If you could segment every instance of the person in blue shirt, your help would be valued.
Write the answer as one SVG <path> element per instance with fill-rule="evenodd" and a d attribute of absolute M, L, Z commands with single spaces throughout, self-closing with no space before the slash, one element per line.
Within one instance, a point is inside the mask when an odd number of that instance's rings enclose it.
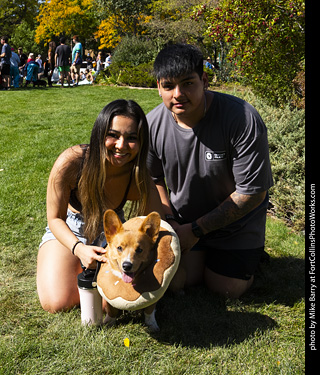
<path fill-rule="evenodd" d="M 19 69 L 20 59 L 17 53 L 14 52 L 14 48 L 11 48 L 12 54 L 11 58 L 10 59 L 11 66 L 10 69 L 10 74 L 14 88 L 19 88 L 19 84 L 20 78 Z"/>
<path fill-rule="evenodd" d="M 75 44 L 72 51 L 72 58 L 71 73 L 71 77 L 75 86 L 79 85 L 80 75 L 80 70 L 83 58 L 83 49 L 82 45 L 79 41 L 79 37 L 76 35 L 74 36 L 73 37 L 73 43 Z"/>
<path fill-rule="evenodd" d="M 34 85 L 38 78 L 39 66 L 39 65 L 34 59 L 34 54 L 32 53 L 30 53 L 28 58 L 27 63 L 25 66 L 26 74 L 26 79 L 25 86 L 26 88 L 31 81 L 32 81 Z"/>
<path fill-rule="evenodd" d="M 208 57 L 206 63 L 205 62 L 205 67 L 212 70 L 214 69 L 214 67 L 212 63 L 212 61 L 210 57 Z"/>
<path fill-rule="evenodd" d="M 1 41 L 2 47 L 0 56 L 1 58 L 1 74 L 2 80 L 3 90 L 8 90 L 10 87 L 11 82 L 10 75 L 10 68 L 11 48 L 9 44 L 8 43 L 8 38 L 7 36 L 3 36 L 1 37 Z"/>

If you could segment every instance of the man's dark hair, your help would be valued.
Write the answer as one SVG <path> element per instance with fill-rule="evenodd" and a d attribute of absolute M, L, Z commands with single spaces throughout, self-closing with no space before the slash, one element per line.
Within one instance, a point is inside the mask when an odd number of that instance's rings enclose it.
<path fill-rule="evenodd" d="M 3 36 L 2 35 L 1 40 L 4 40 L 6 44 L 7 42 L 8 44 L 8 36 L 4 35 L 6 36 Z"/>
<path fill-rule="evenodd" d="M 186 44 L 177 44 L 173 45 L 170 45 L 161 50 L 155 60 L 153 70 L 155 77 L 159 80 L 162 78 L 174 78 L 178 77 L 195 72 L 199 75 L 200 79 L 202 79 L 203 71 L 203 55 L 201 51 L 196 47 L 192 45 Z"/>
<path fill-rule="evenodd" d="M 65 44 L 66 40 L 65 37 L 61 37 L 60 39 L 60 43 L 63 44 Z"/>

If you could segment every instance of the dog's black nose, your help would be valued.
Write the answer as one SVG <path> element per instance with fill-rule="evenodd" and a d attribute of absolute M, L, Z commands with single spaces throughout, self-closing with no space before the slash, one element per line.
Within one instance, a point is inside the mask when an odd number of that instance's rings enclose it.
<path fill-rule="evenodd" d="M 125 262 L 123 262 L 122 267 L 125 272 L 129 272 L 132 268 L 132 266 L 133 266 L 131 262 L 127 261 Z"/>

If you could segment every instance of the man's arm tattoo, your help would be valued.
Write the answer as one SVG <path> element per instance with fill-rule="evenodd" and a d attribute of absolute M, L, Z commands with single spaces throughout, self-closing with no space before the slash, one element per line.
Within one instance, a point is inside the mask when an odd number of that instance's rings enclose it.
<path fill-rule="evenodd" d="M 238 220 L 250 212 L 255 208 L 261 204 L 265 198 L 266 192 L 250 195 L 241 194 L 234 191 L 228 198 L 212 211 L 200 218 L 200 225 L 206 234 L 207 233 L 219 229 L 228 225 Z"/>

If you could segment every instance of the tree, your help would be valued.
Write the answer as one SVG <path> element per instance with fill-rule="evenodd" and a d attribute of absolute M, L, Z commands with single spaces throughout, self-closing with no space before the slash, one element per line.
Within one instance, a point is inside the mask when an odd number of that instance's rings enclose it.
<path fill-rule="evenodd" d="M 16 1 L 8 0 L 0 0 L 0 23 L 1 35 L 7 35 L 10 37 L 14 32 L 16 27 L 20 25 L 24 21 L 29 27 L 34 27 L 34 18 L 37 14 L 38 10 L 38 0 L 14 0 Z"/>
<path fill-rule="evenodd" d="M 100 49 L 105 48 L 112 49 L 116 47 L 123 37 L 127 35 L 131 36 L 142 35 L 145 33 L 145 22 L 149 19 L 148 14 L 148 5 L 151 0 L 142 0 L 138 1 L 134 0 L 95 0 L 97 7 L 96 12 L 101 21 L 98 31 L 95 33 L 95 37 L 99 39 L 100 43 Z"/>
<path fill-rule="evenodd" d="M 199 17 L 203 17 L 207 25 L 206 33 L 214 42 L 229 45 L 228 58 L 244 79 L 251 84 L 256 91 L 273 101 L 274 104 L 281 104 L 291 99 L 294 95 L 294 86 L 293 81 L 299 71 L 303 70 L 305 51 L 305 5 L 303 0 L 222 0 L 218 7 L 212 8 L 205 5 L 199 6 L 195 14 Z"/>
<path fill-rule="evenodd" d="M 35 36 L 35 32 L 34 28 L 29 25 L 26 21 L 22 21 L 22 23 L 16 27 L 10 39 L 10 45 L 12 45 L 17 50 L 20 46 L 23 47 L 24 52 L 27 53 L 32 52 L 36 54 L 37 53 L 43 53 L 42 48 L 41 48 L 36 44 L 34 40 Z"/>
<path fill-rule="evenodd" d="M 51 40 L 62 35 L 66 35 L 71 37 L 74 35 L 79 35 L 82 39 L 91 38 L 97 27 L 97 23 L 92 10 L 93 4 L 93 0 L 45 0 L 45 2 L 41 5 L 39 14 L 37 18 L 39 25 L 36 30 L 36 34 L 35 39 L 37 43 L 44 42 L 45 45 Z"/>
<path fill-rule="evenodd" d="M 202 42 L 204 29 L 200 19 L 196 19 L 191 17 L 194 12 L 194 8 L 197 4 L 207 2 L 214 3 L 217 1 L 211 0 L 154 0 L 150 6 L 152 17 L 150 21 L 146 24 L 149 34 L 158 45 L 159 49 L 166 43 L 171 42 L 175 43 L 180 42 L 187 42 L 199 44 L 201 48 L 203 46 Z"/>

